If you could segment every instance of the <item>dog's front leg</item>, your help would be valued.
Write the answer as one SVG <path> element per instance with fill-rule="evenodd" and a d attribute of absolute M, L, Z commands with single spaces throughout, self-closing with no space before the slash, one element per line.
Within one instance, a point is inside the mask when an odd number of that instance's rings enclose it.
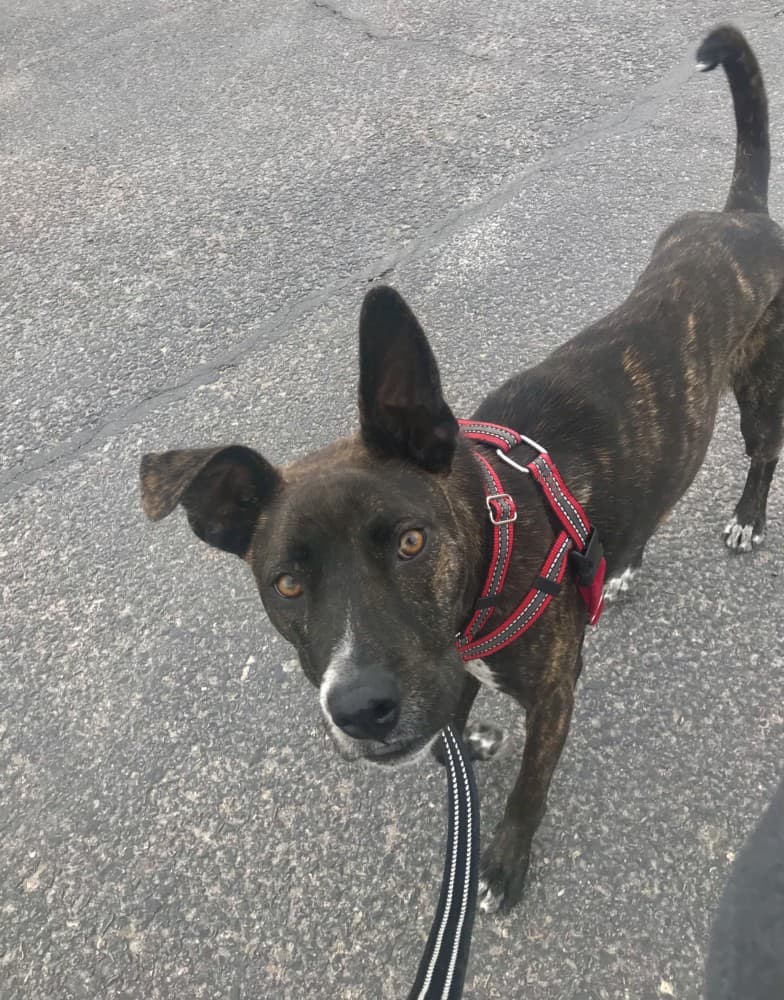
<path fill-rule="evenodd" d="M 499 911 L 506 914 L 521 898 L 528 868 L 531 841 L 545 811 L 548 788 L 567 736 L 573 707 L 575 674 L 570 670 L 564 670 L 558 680 L 538 692 L 527 718 L 527 733 L 522 764 L 514 787 L 508 799 L 504 816 L 481 860 L 480 907 L 485 912 Z"/>
<path fill-rule="evenodd" d="M 459 702 L 451 721 L 452 726 L 459 734 L 463 735 L 466 729 L 467 721 L 480 686 L 479 680 L 466 672 Z M 439 738 L 432 746 L 432 754 L 440 764 L 446 765 L 446 756 L 443 743 Z M 475 759 L 472 746 L 469 742 L 468 750 L 470 759 Z"/>
<path fill-rule="evenodd" d="M 503 729 L 497 726 L 485 723 L 469 723 L 468 718 L 480 686 L 480 682 L 472 674 L 466 673 L 461 697 L 451 722 L 454 729 L 463 736 L 469 759 L 473 761 L 487 761 L 494 757 L 506 746 L 507 735 Z M 440 764 L 446 765 L 446 756 L 443 743 L 439 738 L 432 746 L 432 754 Z"/>

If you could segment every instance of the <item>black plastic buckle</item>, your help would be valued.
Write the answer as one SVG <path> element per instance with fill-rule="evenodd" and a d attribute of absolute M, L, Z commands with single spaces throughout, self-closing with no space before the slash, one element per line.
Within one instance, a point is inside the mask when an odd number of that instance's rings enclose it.
<path fill-rule="evenodd" d="M 578 585 L 586 587 L 591 585 L 598 571 L 604 556 L 604 551 L 596 529 L 592 528 L 583 552 L 573 549 L 569 555 L 577 578 Z"/>

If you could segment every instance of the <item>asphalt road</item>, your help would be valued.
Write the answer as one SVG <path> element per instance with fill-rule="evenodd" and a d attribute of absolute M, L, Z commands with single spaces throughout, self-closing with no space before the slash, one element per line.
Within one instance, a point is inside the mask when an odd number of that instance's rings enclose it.
<path fill-rule="evenodd" d="M 714 3 L 469 0 L 320 0 L 283 4 L 194 0 L 64 0 L 58 5 L 22 0 L 0 10 L 0 588 L 0 996 L 3 1000 L 402 999 L 413 975 L 437 893 L 445 828 L 443 773 L 427 764 L 388 774 L 341 764 L 322 740 L 315 696 L 264 618 L 246 568 L 196 542 L 180 515 L 152 528 L 141 515 L 135 475 L 142 451 L 240 439 L 282 462 L 354 426 L 356 319 L 366 285 L 383 274 L 409 297 L 430 331 L 454 410 L 467 414 L 487 386 L 534 360 L 624 297 L 661 227 L 686 208 L 721 206 L 732 170 L 733 126 L 725 79 L 691 69 L 699 36 L 727 15 L 748 30 L 767 77 L 773 117 L 772 213 L 784 220 L 784 12 L 779 1 L 726 8 Z M 768 543 L 750 558 L 730 558 L 718 539 L 746 473 L 733 402 L 726 402 L 709 458 L 692 490 L 653 542 L 634 597 L 611 610 L 591 638 L 572 732 L 537 840 L 526 899 L 510 919 L 478 919 L 466 994 L 473 1000 L 585 1000 L 700 996 L 711 921 L 735 857 L 779 783 L 784 742 L 784 479 L 773 484 Z M 479 770 L 486 827 L 493 823 L 517 766 L 513 756 Z M 520 748 L 521 722 L 504 699 L 483 695 L 475 714 L 514 724 Z"/>

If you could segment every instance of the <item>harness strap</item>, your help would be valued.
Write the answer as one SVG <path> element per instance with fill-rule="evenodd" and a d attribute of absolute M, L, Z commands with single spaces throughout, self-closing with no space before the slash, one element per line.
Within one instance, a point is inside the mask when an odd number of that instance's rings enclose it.
<path fill-rule="evenodd" d="M 523 436 L 511 429 L 503 426 L 487 422 L 458 420 L 461 431 L 467 437 L 499 448 L 505 452 L 523 443 Z"/>
<path fill-rule="evenodd" d="M 588 610 L 589 624 L 595 625 L 601 616 L 603 609 L 603 592 L 606 570 L 606 564 L 598 535 L 592 527 L 583 508 L 564 483 L 558 470 L 547 453 L 542 453 L 528 467 L 532 475 L 540 485 L 553 511 L 576 546 L 570 557 L 577 580 L 578 590 Z"/>
<path fill-rule="evenodd" d="M 480 468 L 490 520 L 493 526 L 493 549 L 489 569 L 482 592 L 468 624 L 456 639 L 457 650 L 465 661 L 489 656 L 510 644 L 535 623 L 559 590 L 570 561 L 575 572 L 578 589 L 588 610 L 590 624 L 597 624 L 602 611 L 605 562 L 600 542 L 582 507 L 566 486 L 558 470 L 546 450 L 532 440 L 508 427 L 487 422 L 460 420 L 463 435 L 479 443 L 496 448 L 498 456 L 514 468 L 533 477 L 562 528 L 549 551 L 541 571 L 523 600 L 504 622 L 487 635 L 481 634 L 492 615 L 503 587 L 511 557 L 517 513 L 513 498 L 504 490 L 498 473 L 479 451 L 475 452 Z M 507 457 L 508 452 L 524 443 L 538 452 L 537 457 L 524 467 Z"/>
<path fill-rule="evenodd" d="M 568 561 L 567 557 L 572 545 L 566 532 L 562 531 L 551 548 L 539 576 L 546 586 L 540 586 L 538 579 L 512 614 L 497 628 L 481 639 L 466 643 L 458 642 L 458 650 L 464 661 L 483 658 L 501 650 L 513 642 L 537 621 L 559 590 L 567 569 Z"/>
<path fill-rule="evenodd" d="M 551 508 L 576 547 L 581 550 L 585 547 L 591 530 L 589 521 L 582 507 L 567 489 L 556 467 L 547 453 L 543 453 L 527 466 L 530 472 L 545 494 Z"/>
<path fill-rule="evenodd" d="M 462 634 L 466 642 L 470 642 L 479 635 L 493 613 L 495 606 L 495 598 L 502 591 L 511 557 L 514 538 L 514 523 L 517 518 L 517 511 L 513 500 L 508 494 L 504 493 L 500 478 L 487 459 L 481 454 L 477 453 L 486 495 L 486 502 L 493 527 L 493 548 L 488 572 L 483 589 L 473 615 Z"/>

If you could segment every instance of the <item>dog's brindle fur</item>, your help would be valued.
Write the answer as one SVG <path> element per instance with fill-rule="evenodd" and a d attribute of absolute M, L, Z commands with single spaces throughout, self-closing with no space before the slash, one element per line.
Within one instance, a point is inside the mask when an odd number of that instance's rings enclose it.
<path fill-rule="evenodd" d="M 327 720 L 340 748 L 347 756 L 391 763 L 427 745 L 449 719 L 464 727 L 479 684 L 455 654 L 454 634 L 466 623 L 484 580 L 490 538 L 482 488 L 474 457 L 441 393 L 438 370 L 424 334 L 403 300 L 390 288 L 376 287 L 365 297 L 360 320 L 360 432 L 279 471 L 253 450 L 234 446 L 144 456 L 141 475 L 145 512 L 157 521 L 181 503 L 197 536 L 248 561 L 273 625 L 296 647 L 306 676 L 321 689 L 325 716 L 334 691 L 359 691 L 392 677 L 399 718 L 383 739 L 352 739 Z M 766 98 L 757 62 L 741 34 L 726 26 L 710 34 L 697 53 L 704 69 L 723 63 L 733 94 L 738 133 L 735 172 L 725 211 L 687 214 L 664 232 L 629 299 L 532 369 L 517 375 L 483 400 L 474 417 L 511 426 L 544 443 L 603 539 L 610 579 L 640 566 L 646 542 L 689 486 L 704 458 L 722 393 L 731 386 L 740 407 L 742 433 L 751 462 L 745 487 L 725 537 L 730 548 L 747 549 L 762 538 L 768 489 L 784 435 L 784 237 L 766 213 L 769 160 Z M 547 791 L 569 728 L 587 613 L 570 579 L 537 625 L 487 663 L 496 686 L 518 700 L 528 716 L 523 763 L 499 826 L 482 859 L 483 907 L 507 910 L 521 897 L 533 835 L 544 813 Z M 520 511 L 512 565 L 493 625 L 508 615 L 537 576 L 557 527 L 530 477 L 500 471 Z M 411 528 L 426 532 L 426 546 L 417 558 L 401 559 L 397 540 Z M 300 597 L 282 597 L 273 586 L 283 574 L 303 590 Z M 518 460 L 533 457 L 524 446 Z"/>

